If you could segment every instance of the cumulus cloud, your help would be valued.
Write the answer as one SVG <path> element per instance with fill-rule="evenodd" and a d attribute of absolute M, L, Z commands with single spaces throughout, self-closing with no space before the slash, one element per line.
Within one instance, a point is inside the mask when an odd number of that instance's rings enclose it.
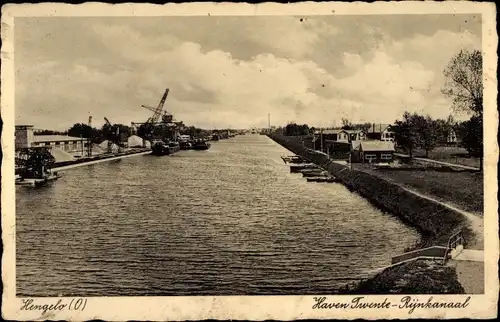
<path fill-rule="evenodd" d="M 38 127 L 64 129 L 76 122 L 84 122 L 90 112 L 96 121 L 107 116 L 111 121 L 128 124 L 132 121 L 144 121 L 150 114 L 140 104 L 156 105 L 166 87 L 171 89 L 166 106 L 179 121 L 202 127 L 227 127 L 240 128 L 267 125 L 267 114 L 271 113 L 273 123 L 280 125 L 292 121 L 322 126 L 330 126 L 345 116 L 355 122 L 391 122 L 400 117 L 405 110 L 422 112 L 437 117 L 445 117 L 450 113 L 449 104 L 439 92 L 442 82 L 442 70 L 451 57 L 463 47 L 480 48 L 480 37 L 467 31 L 455 32 L 438 30 L 430 35 L 412 34 L 405 38 L 391 39 L 387 33 L 378 38 L 373 35 L 383 33 L 378 29 L 372 30 L 365 25 L 359 32 L 359 37 L 365 37 L 368 48 L 340 47 L 323 55 L 324 59 L 315 59 L 326 41 L 334 43 L 343 36 L 341 29 L 324 21 L 312 19 L 301 22 L 296 18 L 290 18 L 279 23 L 275 21 L 262 19 L 254 27 L 256 32 L 250 32 L 247 25 L 240 27 L 239 34 L 247 34 L 246 43 L 254 43 L 259 52 L 246 58 L 237 45 L 232 51 L 228 42 L 219 48 L 201 41 L 185 40 L 191 37 L 165 32 L 153 34 L 130 25 L 82 24 L 78 38 L 69 40 L 68 35 L 53 29 L 53 45 L 47 45 L 46 39 L 22 43 L 16 50 L 17 73 L 16 78 L 16 118 L 19 123 L 34 123 Z M 88 55 L 77 54 L 69 55 L 55 47 L 64 40 L 83 48 Z M 98 44 L 101 51 L 91 54 L 84 44 Z"/>

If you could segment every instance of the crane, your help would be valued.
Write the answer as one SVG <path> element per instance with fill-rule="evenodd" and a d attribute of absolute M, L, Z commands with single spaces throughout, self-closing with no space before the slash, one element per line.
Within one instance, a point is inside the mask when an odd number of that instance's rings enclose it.
<path fill-rule="evenodd" d="M 149 106 L 143 105 L 141 105 L 142 107 L 152 111 L 155 113 L 153 115 L 148 121 L 153 124 L 158 123 L 161 115 L 161 118 L 162 122 L 167 123 L 172 122 L 173 116 L 169 113 L 168 112 L 163 110 L 164 104 L 168 95 L 169 91 L 169 88 L 167 88 L 164 93 L 157 107 L 155 108 Z"/>
<path fill-rule="evenodd" d="M 117 151 L 120 152 L 123 145 L 121 142 L 120 137 L 120 130 L 119 126 L 116 126 L 116 132 L 113 133 L 113 126 L 106 117 L 104 117 L 105 123 L 105 125 L 107 125 L 109 129 L 107 133 L 108 147 L 108 152 L 112 154 L 112 147 L 113 143 L 117 145 L 119 150 Z"/>
<path fill-rule="evenodd" d="M 155 134 L 155 129 L 157 125 L 165 125 L 168 127 L 174 127 L 174 133 L 177 129 L 177 128 L 181 122 L 177 122 L 173 121 L 173 115 L 164 110 L 164 105 L 167 97 L 169 93 L 169 88 L 167 88 L 164 93 L 157 107 L 156 108 L 145 105 L 140 106 L 153 112 L 153 114 L 147 121 L 143 123 L 137 122 L 132 122 L 132 127 L 138 125 L 142 126 L 142 133 L 138 135 L 143 137 L 143 139 L 150 140 L 154 138 Z"/>

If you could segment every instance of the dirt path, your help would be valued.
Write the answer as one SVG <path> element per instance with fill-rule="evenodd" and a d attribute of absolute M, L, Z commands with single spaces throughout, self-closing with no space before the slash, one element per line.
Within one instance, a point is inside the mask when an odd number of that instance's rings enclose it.
<path fill-rule="evenodd" d="M 432 163 L 454 167 L 470 170 L 475 170 L 479 171 L 479 168 L 472 167 L 459 164 L 455 163 L 451 163 L 447 162 L 439 161 L 431 159 L 417 157 L 413 157 L 413 160 L 417 160 L 419 161 Z M 409 157 L 409 156 L 404 154 L 398 153 L 393 154 L 396 156 Z"/>
<path fill-rule="evenodd" d="M 457 279 L 464 289 L 466 294 L 484 294 L 485 290 L 484 263 L 485 262 L 468 261 L 454 260 L 450 260 L 447 265 L 455 268 L 457 275 Z"/>
<path fill-rule="evenodd" d="M 453 204 L 439 200 L 436 198 L 419 192 L 415 190 L 397 182 L 390 178 L 378 175 L 368 171 L 365 172 L 373 175 L 378 176 L 383 179 L 389 181 L 404 190 L 420 197 L 431 201 L 439 204 L 464 216 L 469 223 L 469 227 L 472 231 L 475 236 L 475 240 L 468 242 L 467 248 L 471 249 L 484 250 L 484 222 L 483 215 L 478 213 L 469 212 L 459 208 Z M 364 169 L 356 169 L 359 171 L 364 171 Z"/>
<path fill-rule="evenodd" d="M 440 201 L 434 198 L 420 193 L 414 190 L 405 187 L 401 185 L 397 185 L 401 188 L 420 197 L 437 203 L 462 215 L 466 218 L 469 223 L 469 227 L 473 232 L 475 236 L 475 240 L 471 243 L 467 245 L 467 248 L 471 249 L 484 250 L 484 220 L 480 215 L 465 211 L 456 207 L 445 202 Z"/>

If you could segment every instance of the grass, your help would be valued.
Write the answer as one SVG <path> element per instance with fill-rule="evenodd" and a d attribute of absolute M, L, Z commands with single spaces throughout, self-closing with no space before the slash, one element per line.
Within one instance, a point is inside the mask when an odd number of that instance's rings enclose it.
<path fill-rule="evenodd" d="M 419 260 L 407 263 L 386 269 L 373 277 L 360 283 L 348 293 L 352 294 L 464 294 L 465 290 L 461 285 L 458 280 L 455 268 L 438 264 L 427 260 Z"/>
<path fill-rule="evenodd" d="M 400 170 L 396 171 L 383 169 L 377 170 L 365 165 L 360 164 L 355 167 L 361 170 L 394 182 L 415 190 L 420 193 L 434 197 L 438 200 L 452 204 L 464 210 L 482 214 L 484 205 L 483 188 L 483 175 L 479 172 L 470 172 L 466 171 L 456 172 L 442 172 L 429 170 L 423 171 Z"/>
<path fill-rule="evenodd" d="M 406 171 L 400 170 L 383 173 L 361 164 L 356 165 L 356 170 L 348 171 L 341 165 L 331 162 L 328 167 L 329 171 L 343 182 L 350 190 L 354 191 L 367 199 L 375 206 L 386 212 L 393 214 L 410 226 L 418 230 L 423 238 L 415 248 L 424 247 L 432 245 L 443 245 L 447 243 L 448 239 L 456 230 L 466 227 L 466 220 L 462 215 L 439 204 L 420 197 L 401 188 L 406 185 L 422 192 L 440 199 L 439 195 L 452 198 L 454 193 L 453 186 L 448 181 L 456 181 L 456 177 L 476 175 L 469 173 L 447 173 L 432 171 Z M 304 151 L 303 147 L 298 143 L 296 138 L 284 137 L 275 138 L 282 144 L 299 154 Z M 325 159 L 322 155 L 310 153 L 307 155 L 318 164 L 324 163 Z M 460 189 L 464 194 L 470 193 L 467 188 L 471 185 L 462 182 Z M 482 195 L 479 199 L 474 201 L 482 204 Z M 431 173 L 430 177 L 425 177 L 427 173 Z M 359 167 L 365 167 L 361 172 Z M 474 191 L 474 187 L 469 189 Z"/>
<path fill-rule="evenodd" d="M 419 244 L 414 247 L 419 248 L 434 245 L 445 245 L 452 234 L 458 229 L 466 227 L 466 223 L 465 219 L 462 215 L 439 204 L 420 197 L 403 189 L 386 178 L 374 175 L 366 171 L 352 170 L 354 171 L 345 171 L 344 166 L 333 163 L 329 165 L 329 170 L 345 184 L 350 189 L 358 193 L 367 199 L 374 205 L 382 210 L 393 214 L 410 226 L 418 230 L 422 234 L 422 239 Z"/>
<path fill-rule="evenodd" d="M 428 158 L 439 161 L 458 164 L 473 167 L 479 168 L 480 164 L 480 159 L 476 157 L 470 157 L 466 149 L 459 147 L 453 146 L 448 147 L 437 147 L 430 151 Z M 413 156 L 425 158 L 426 156 L 425 150 L 418 149 L 413 151 Z"/>
<path fill-rule="evenodd" d="M 467 226 L 466 220 L 462 215 L 439 204 L 417 196 L 401 188 L 405 186 L 447 202 L 456 204 L 467 210 L 482 212 L 483 199 L 482 186 L 482 174 L 467 172 L 444 172 L 428 169 L 424 171 L 412 170 L 375 170 L 365 165 L 356 165 L 355 171 L 348 171 L 342 166 L 331 162 L 327 168 L 346 185 L 349 189 L 358 193 L 367 199 L 374 205 L 383 210 L 394 214 L 407 224 L 417 229 L 422 234 L 422 240 L 414 245 L 414 249 L 434 245 L 446 245 L 449 237 L 458 229 L 465 228 L 466 239 L 470 239 L 472 233 Z M 373 277 L 360 283 L 353 288 L 346 288 L 338 291 L 342 294 L 462 294 L 466 292 L 458 281 L 456 271 L 453 267 L 442 266 L 431 261 L 425 261 L 419 260 L 386 269 Z M 293 138 L 276 137 L 277 141 L 299 155 L 304 153 L 303 147 Z M 319 164 L 324 163 L 325 158 L 317 154 L 308 153 L 309 158 Z"/>

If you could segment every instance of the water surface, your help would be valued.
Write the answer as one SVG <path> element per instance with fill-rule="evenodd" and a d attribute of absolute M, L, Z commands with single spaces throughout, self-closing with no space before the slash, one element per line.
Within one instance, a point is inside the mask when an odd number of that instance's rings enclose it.
<path fill-rule="evenodd" d="M 309 183 L 299 174 L 291 174 L 279 156 L 291 153 L 265 136 L 247 135 L 213 143 L 209 151 L 181 151 L 173 156 L 157 157 L 147 155 L 76 168 L 63 172 L 64 177 L 53 185 L 36 190 L 20 187 L 16 188 L 17 220 L 16 266 L 18 296 L 215 295 L 287 294 L 325 294 L 342 285 L 350 278 L 362 275 L 369 270 L 390 264 L 391 257 L 400 253 L 418 238 L 417 233 L 403 225 L 399 220 L 374 208 L 365 200 L 339 184 Z"/>

